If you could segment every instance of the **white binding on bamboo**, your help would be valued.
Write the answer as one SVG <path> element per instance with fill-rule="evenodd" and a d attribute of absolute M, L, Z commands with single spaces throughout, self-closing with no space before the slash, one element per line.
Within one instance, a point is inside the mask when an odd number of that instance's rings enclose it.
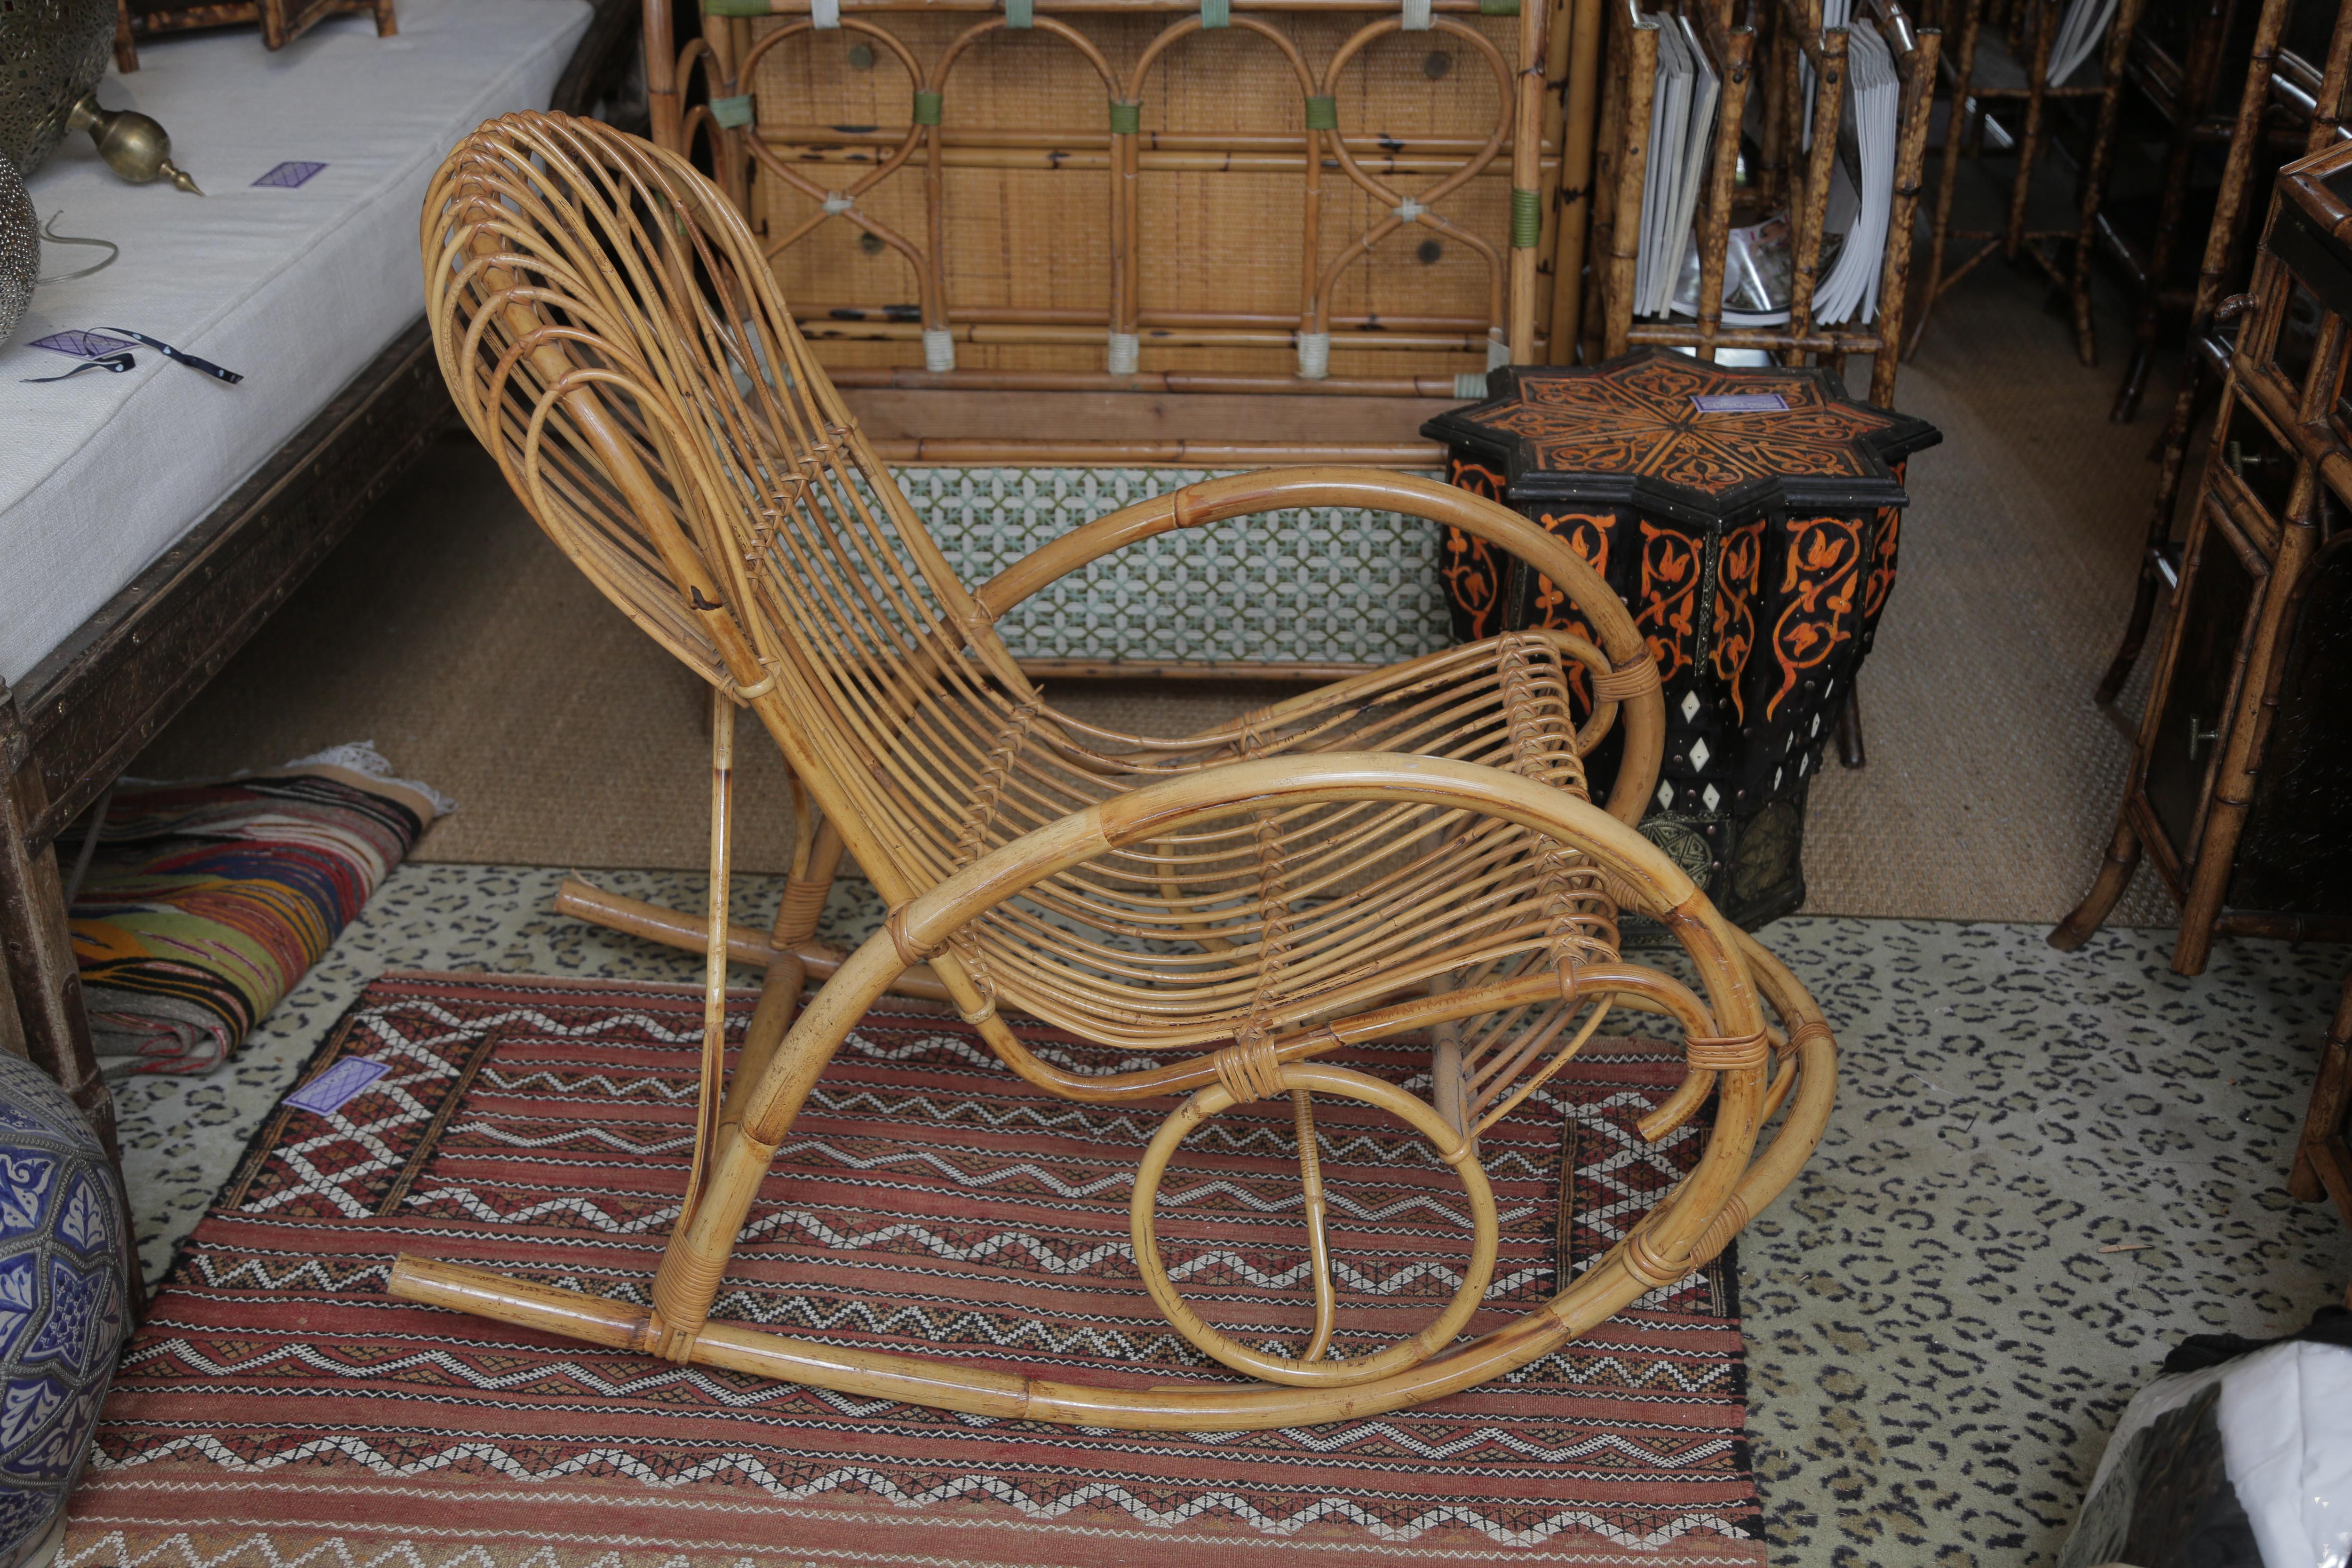
<path fill-rule="evenodd" d="M 1329 331 L 1298 332 L 1297 340 L 1298 374 L 1303 379 L 1318 380 L 1328 377 L 1331 339 Z"/>

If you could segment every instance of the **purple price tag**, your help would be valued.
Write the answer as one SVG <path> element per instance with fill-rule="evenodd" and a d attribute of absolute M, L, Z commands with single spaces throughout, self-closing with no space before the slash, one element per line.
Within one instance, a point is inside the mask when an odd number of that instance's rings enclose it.
<path fill-rule="evenodd" d="M 1778 393 L 1759 392 L 1737 394 L 1693 395 L 1691 400 L 1696 411 L 1703 414 L 1727 413 L 1788 412 L 1788 405 L 1784 398 Z"/>
<path fill-rule="evenodd" d="M 389 1064 L 365 1058 L 346 1058 L 335 1063 L 286 1098 L 285 1104 L 321 1115 L 331 1115 L 339 1111 L 353 1099 L 392 1070 Z"/>
<path fill-rule="evenodd" d="M 328 166 L 324 162 L 287 161 L 279 163 L 254 182 L 254 187 L 298 188 Z"/>
<path fill-rule="evenodd" d="M 136 347 L 130 340 L 86 331 L 67 331 L 31 342 L 28 346 L 84 359 L 92 359 Z"/>

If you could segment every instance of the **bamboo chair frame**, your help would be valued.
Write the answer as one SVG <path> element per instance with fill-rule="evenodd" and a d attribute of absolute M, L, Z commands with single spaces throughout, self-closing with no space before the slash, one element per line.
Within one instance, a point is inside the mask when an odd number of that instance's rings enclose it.
<path fill-rule="evenodd" d="M 1575 321 L 1576 273 L 1560 287 L 1542 263 L 1582 264 L 1584 184 L 1590 174 L 1590 71 L 1577 79 L 1564 53 L 1586 0 L 1550 40 L 1552 0 L 1433 0 L 1428 37 L 1457 46 L 1494 79 L 1500 107 L 1486 134 L 1399 139 L 1338 125 L 1342 75 L 1366 47 L 1407 28 L 1396 7 L 1371 0 L 1229 0 L 1213 9 L 1188 0 L 1053 0 L 1054 11 L 987 0 L 847 0 L 821 23 L 808 0 L 703 0 L 703 33 L 673 53 L 672 0 L 647 0 L 644 12 L 655 142 L 688 156 L 706 150 L 730 201 L 749 214 L 759 180 L 820 204 L 815 211 L 766 241 L 772 260 L 835 217 L 856 226 L 903 258 L 918 279 L 918 320 L 897 305 L 855 300 L 803 303 L 820 341 L 921 342 L 922 368 L 843 366 L 831 371 L 836 384 L 999 391 L 1135 390 L 1437 397 L 1483 396 L 1486 374 L 1502 363 L 1540 363 L 1559 312 Z M 1146 173 L 1297 173 L 1302 265 L 1296 313 L 1151 308 L 1140 268 L 1148 235 L 1138 195 Z M 1110 287 L 1100 306 L 1023 307 L 967 302 L 953 296 L 946 213 L 948 172 L 965 167 L 1100 172 L 1108 218 Z M 1283 58 L 1307 106 L 1305 131 L 1143 132 L 1139 120 L 1155 68 L 1212 26 L 1251 37 Z M 860 37 L 903 71 L 916 91 L 913 124 L 863 129 L 762 121 L 752 86 L 762 60 L 827 26 Z M 1019 26 L 1067 46 L 1098 75 L 1110 105 L 1108 127 L 951 124 L 954 68 L 980 42 Z M 1350 265 L 1419 226 L 1476 256 L 1487 273 L 1486 309 L 1478 314 L 1335 319 L 1331 296 Z M 1104 344 L 1102 371 L 995 371 L 956 368 L 956 344 L 1081 345 Z M 1141 348 L 1297 349 L 1298 372 L 1143 373 L 1137 362 Z M 1475 355 L 1476 367 L 1448 375 L 1330 374 L 1329 355 L 1370 351 Z M 1122 71 L 1081 25 L 1087 15 L 1169 14 L 1171 17 Z M 1508 231 L 1485 234 L 1440 209 L 1474 179 L 1510 179 Z M 1328 257 L 1323 250 L 1328 174 L 1360 188 L 1380 216 Z M 901 173 L 920 180 L 923 234 L 902 234 L 857 205 L 863 195 Z M 1319 68 L 1274 18 L 1310 11 L 1364 18 Z M 886 25 L 898 14 L 980 13 L 936 58 L 925 60 Z M 1460 18 L 1484 14 L 1518 18 L 1510 52 Z M 1584 92 L 1568 105 L 1545 87 L 1548 70 L 1567 71 Z M 1576 178 L 1576 216 L 1559 233 L 1564 169 Z M 1087 454 L 1093 461 L 1165 460 L 1144 450 Z M 1437 176 L 1408 199 L 1390 179 Z M 919 444 L 892 457 L 950 461 Z M 1424 464 L 1419 448 L 1371 458 Z M 1586 124 L 1580 144 L 1564 148 L 1568 125 Z M 769 16 L 783 25 L 754 34 L 751 19 Z M 1026 459 L 1026 442 L 989 454 Z"/>
<path fill-rule="evenodd" d="M 1869 402 L 1890 407 L 1902 349 L 1906 289 L 1941 36 L 1935 27 L 1916 28 L 1898 5 L 1864 0 L 1864 20 L 1884 37 L 1900 78 L 1894 205 L 1881 261 L 1877 320 L 1874 326 L 1828 326 L 1814 321 L 1814 300 L 1842 103 L 1849 29 L 1822 29 L 1821 0 L 1780 0 L 1765 57 L 1758 61 L 1756 29 L 1732 24 L 1730 0 L 1677 0 L 1723 79 L 1722 95 L 1695 227 L 1702 276 L 1694 321 L 1634 319 L 1633 296 L 1660 22 L 1641 0 L 1611 0 L 1612 26 L 1602 104 L 1596 188 L 1614 194 L 1595 214 L 1596 284 L 1601 304 L 1589 327 L 1600 359 L 1645 346 L 1690 349 L 1709 361 L 1724 347 L 1766 350 L 1788 363 L 1823 363 L 1842 374 L 1848 355 L 1874 355 Z M 1776 326 L 1727 326 L 1721 321 L 1727 248 L 1732 220 L 1741 117 L 1760 64 L 1766 98 L 1759 195 L 1765 203 L 1789 202 L 1793 285 L 1788 322 Z M 1799 58 L 1812 69 L 1812 146 L 1797 156 L 1806 115 Z"/>
<path fill-rule="evenodd" d="M 1834 1089 L 1833 1043 L 1804 991 L 1633 827 L 1656 779 L 1664 721 L 1657 673 L 1626 608 L 1564 543 L 1490 500 L 1414 477 L 1322 468 L 1212 479 L 1108 515 L 969 591 L 956 580 L 808 352 L 735 205 L 677 155 L 589 121 L 528 113 L 492 122 L 457 147 L 428 192 L 423 234 L 430 321 L 457 405 L 544 529 L 611 599 L 713 685 L 711 896 L 706 915 L 580 905 L 625 927 L 703 947 L 708 987 L 695 1159 L 647 1304 L 604 1300 L 453 1263 L 401 1258 L 393 1293 L 656 1354 L 969 1411 L 1120 1426 L 1216 1429 L 1360 1415 L 1433 1397 L 1522 1364 L 1706 1260 L 1793 1175 L 1821 1134 Z M 810 1086 L 866 1009 L 889 987 L 947 998 L 1017 1075 L 1060 1097 L 1105 1103 L 1188 1094 L 1141 1158 L 1131 1213 L 1135 1257 L 1169 1321 L 1204 1354 L 1260 1382 L 1172 1390 L 1081 1387 L 764 1333 L 708 1318 L 743 1221 Z M 1378 503 L 1461 528 L 1516 552 L 1576 598 L 1595 635 L 1513 634 L 1364 674 L 1179 740 L 1117 734 L 1055 712 L 992 631 L 1003 611 L 1082 563 L 1149 535 L 1279 506 Z M 1714 1131 L 1696 1169 L 1601 1263 L 1528 1315 L 1459 1343 L 1482 1301 L 1499 1224 L 1475 1152 L 1480 1132 L 1528 1100 L 1617 1006 L 1656 1015 L 1685 1035 L 1687 1074 L 1643 1128 L 1659 1138 L 1717 1097 Z M 1159 1262 L 1153 1195 L 1184 1131 L 1242 1102 L 1288 1098 L 1297 1131 L 1315 1287 L 1314 1326 L 1296 1355 L 1247 1346 L 1192 1311 Z M 1415 1127 L 1463 1180 L 1472 1224 L 1463 1287 L 1419 1334 L 1383 1348 L 1339 1354 L 1313 1097 L 1360 1100 Z M 801 839 L 775 929 L 762 937 L 732 925 L 727 900 L 737 709 L 755 715 L 791 765 Z M 883 931 L 846 957 L 807 948 L 842 855 L 853 855 L 892 910 Z M 1066 1071 L 1025 1048 L 999 1011 L 1010 1007 L 1155 1061 L 1108 1076 Z M 1425 1029 L 1433 1043 L 1429 1100 L 1328 1058 L 1358 1043 Z M 1620 954 L 1615 923 L 1627 907 L 1664 922 L 1696 966 L 1696 988 Z M 763 964 L 764 986 L 730 1076 L 723 1041 L 723 979 L 732 957 Z M 1606 811 L 1587 799 L 1582 756 L 1616 726 L 1625 752 Z M 1580 722 L 1570 706 L 1576 666 L 1593 698 Z M 831 977 L 799 1008 L 815 958 Z"/>

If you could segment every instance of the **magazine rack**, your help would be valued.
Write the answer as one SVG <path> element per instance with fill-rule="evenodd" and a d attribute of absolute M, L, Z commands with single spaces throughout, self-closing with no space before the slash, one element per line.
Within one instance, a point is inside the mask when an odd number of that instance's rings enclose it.
<path fill-rule="evenodd" d="M 1892 213 L 1880 265 L 1876 320 L 1871 324 L 1825 324 L 1815 318 L 1850 29 L 1822 29 L 1821 0 L 1779 0 L 1769 40 L 1732 23 L 1728 0 L 1680 0 L 1724 85 L 1695 226 L 1700 270 L 1696 308 L 1691 318 L 1636 319 L 1633 287 L 1639 258 L 1646 160 L 1662 16 L 1634 0 L 1613 0 L 1595 186 L 1614 195 L 1595 211 L 1594 251 L 1600 300 L 1591 330 L 1599 358 L 1645 346 L 1694 349 L 1705 359 L 1730 348 L 1767 351 L 1786 363 L 1825 363 L 1840 373 L 1849 354 L 1874 355 L 1868 402 L 1891 405 L 1899 354 L 1905 290 L 1940 35 L 1935 28 L 1916 28 L 1899 6 L 1870 0 L 1864 21 L 1885 40 L 1900 79 Z M 1737 203 L 1759 217 L 1783 207 L 1789 212 L 1791 294 L 1787 322 L 1772 326 L 1736 326 L 1724 321 L 1727 257 Z M 1735 190 L 1741 121 L 1750 92 L 1763 94 L 1761 163 L 1752 194 Z M 1806 144 L 1808 73 L 1812 138 Z"/>

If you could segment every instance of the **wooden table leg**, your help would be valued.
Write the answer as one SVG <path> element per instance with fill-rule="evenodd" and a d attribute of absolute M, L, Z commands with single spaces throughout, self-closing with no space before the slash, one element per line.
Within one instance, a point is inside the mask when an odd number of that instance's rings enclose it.
<path fill-rule="evenodd" d="M 1864 740 L 1862 714 L 1859 707 L 1857 684 L 1850 679 L 1845 699 L 1837 721 L 1836 733 L 1842 764 L 1848 769 L 1861 769 L 1866 766 L 1867 757 Z"/>
<path fill-rule="evenodd" d="M 0 955 L 4 953 L 26 1055 L 60 1084 L 92 1128 L 122 1184 L 113 1098 L 98 1068 L 79 972 L 72 950 L 54 844 L 32 845 L 29 827 L 47 804 L 38 770 L 30 764 L 22 725 L 13 697 L 0 685 Z M 125 1244 L 131 1248 L 130 1291 L 134 1310 L 144 1299 L 125 1187 Z"/>

